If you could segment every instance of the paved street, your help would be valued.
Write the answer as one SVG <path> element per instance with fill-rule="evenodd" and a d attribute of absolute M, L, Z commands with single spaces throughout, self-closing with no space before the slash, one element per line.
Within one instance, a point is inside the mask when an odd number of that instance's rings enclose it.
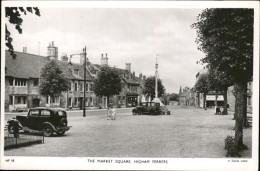
<path fill-rule="evenodd" d="M 227 135 L 234 135 L 234 130 L 235 122 L 233 119 L 233 113 L 226 115 L 214 115 L 213 109 L 205 110 L 193 107 L 170 106 L 171 115 L 150 116 L 146 115 L 131 115 L 131 109 L 117 109 L 117 119 L 113 121 L 106 119 L 106 110 L 94 111 L 86 111 L 86 118 L 82 118 L 82 111 L 78 111 L 68 112 L 68 119 L 69 123 L 72 127 L 70 131 L 66 132 L 64 136 L 60 137 L 56 136 L 45 138 L 45 143 L 5 151 L 5 156 L 41 156 L 60 157 L 64 156 L 73 157 L 159 157 L 182 158 L 186 157 L 191 158 L 210 158 L 214 157 L 221 158 L 225 157 L 226 151 L 224 148 L 224 140 Z M 252 139 L 252 128 L 244 129 L 244 143 L 250 148 L 240 153 L 244 157 L 251 157 Z M 13 115 L 7 115 L 6 120 Z"/>

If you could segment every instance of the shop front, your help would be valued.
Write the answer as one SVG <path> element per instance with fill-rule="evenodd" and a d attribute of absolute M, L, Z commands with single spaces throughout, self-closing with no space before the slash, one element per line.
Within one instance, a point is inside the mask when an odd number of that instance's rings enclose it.
<path fill-rule="evenodd" d="M 127 93 L 126 96 L 126 107 L 134 107 L 138 105 L 138 94 L 136 93 Z"/>

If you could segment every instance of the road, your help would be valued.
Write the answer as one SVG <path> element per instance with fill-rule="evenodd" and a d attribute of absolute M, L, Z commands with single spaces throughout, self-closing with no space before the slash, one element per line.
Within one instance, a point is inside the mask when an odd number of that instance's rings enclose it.
<path fill-rule="evenodd" d="M 228 134 L 234 136 L 234 131 L 235 121 L 232 119 L 234 114 L 224 115 L 214 115 L 214 109 L 205 110 L 193 107 L 170 106 L 171 115 L 161 115 L 157 116 L 141 115 L 131 115 L 131 109 L 117 109 L 117 120 L 107 120 L 106 115 L 106 110 L 90 111 L 86 112 L 87 117 L 82 117 L 82 111 L 76 111 L 68 112 L 68 119 L 69 125 L 73 127 L 61 137 L 55 135 L 52 137 L 46 137 L 44 144 L 33 145 L 16 149 L 7 150 L 4 152 L 6 156 L 38 156 L 61 157 L 159 157 L 182 158 L 224 158 L 226 153 L 224 146 L 224 140 Z M 252 141 L 252 128 L 244 129 L 244 142 L 250 149 L 239 153 L 244 157 L 251 157 Z M 13 116 L 8 114 L 5 119 L 11 118 Z"/>

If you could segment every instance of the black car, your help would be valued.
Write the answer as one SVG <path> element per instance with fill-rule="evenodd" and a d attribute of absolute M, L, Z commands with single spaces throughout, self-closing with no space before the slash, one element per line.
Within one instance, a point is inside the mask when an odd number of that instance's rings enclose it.
<path fill-rule="evenodd" d="M 10 134 L 13 134 L 15 129 L 15 125 L 18 121 L 19 126 L 19 130 L 23 130 L 25 132 L 29 132 L 33 130 L 40 131 L 44 132 L 44 136 L 51 136 L 54 132 L 58 135 L 62 135 L 67 131 L 68 131 L 70 127 L 68 127 L 67 114 L 65 110 L 60 108 L 51 108 L 39 107 L 37 108 L 33 108 L 29 110 L 27 115 L 23 116 L 24 115 L 19 115 L 12 119 L 7 121 L 8 123 L 8 130 Z"/>
<path fill-rule="evenodd" d="M 170 115 L 170 111 L 165 107 L 167 106 L 161 106 L 160 103 L 152 102 L 142 102 L 140 106 L 135 107 L 132 111 L 133 115 L 149 114 L 152 115 L 159 115 L 161 114 L 166 115 L 164 114 Z"/>

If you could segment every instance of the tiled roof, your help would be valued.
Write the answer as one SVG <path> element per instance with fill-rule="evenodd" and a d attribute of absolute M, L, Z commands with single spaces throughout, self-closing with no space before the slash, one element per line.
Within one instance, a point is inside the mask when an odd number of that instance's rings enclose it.
<path fill-rule="evenodd" d="M 126 83 L 133 84 L 139 84 L 141 83 L 139 79 L 136 78 L 138 77 L 133 76 L 128 70 L 124 69 L 122 69 L 114 67 L 109 67 L 115 69 L 119 74 L 120 75 L 124 75 L 126 76 L 122 78 Z M 92 64 L 91 62 L 89 69 L 90 68 L 91 73 L 94 70 L 99 70 L 101 69 L 101 65 L 96 64 Z"/>
<path fill-rule="evenodd" d="M 49 59 L 43 56 L 35 55 L 26 53 L 16 52 L 16 59 L 12 59 L 12 57 L 8 51 L 5 51 L 5 53 L 6 75 L 7 76 L 18 78 L 40 78 L 40 73 L 41 69 L 49 60 Z M 70 79 L 83 80 L 84 72 L 84 68 L 82 65 L 73 63 L 73 69 L 78 69 L 79 71 L 79 76 L 72 74 L 68 67 L 68 62 L 65 62 L 57 60 L 57 63 L 61 68 L 65 76 Z M 90 75 L 90 73 L 86 72 L 86 80 L 90 80 L 92 79 Z"/>

